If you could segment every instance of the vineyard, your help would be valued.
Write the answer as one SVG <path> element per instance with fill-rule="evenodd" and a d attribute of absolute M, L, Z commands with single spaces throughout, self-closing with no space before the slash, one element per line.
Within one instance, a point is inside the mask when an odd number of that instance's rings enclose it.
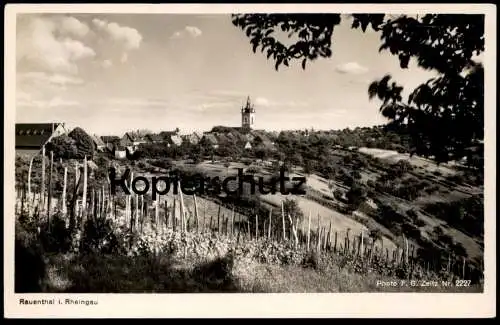
<path fill-rule="evenodd" d="M 482 272 L 464 259 L 455 259 L 452 255 L 424 257 L 405 239 L 402 247 L 385 245 L 381 237 L 370 233 L 355 233 L 349 229 L 344 232 L 338 231 L 331 221 L 328 227 L 321 226 L 319 215 L 315 218 L 310 211 L 305 211 L 306 230 L 299 226 L 299 219 L 287 213 L 282 202 L 280 211 L 272 211 L 251 213 L 237 205 L 220 202 L 212 197 L 169 193 L 152 201 L 151 195 L 125 194 L 121 192 L 112 195 L 107 171 L 110 166 L 95 160 L 54 160 L 52 152 L 45 154 L 45 147 L 40 154 L 26 161 L 19 157 L 16 163 L 16 248 L 51 257 L 64 253 L 86 263 L 81 273 L 85 275 L 85 268 L 92 268 L 90 255 L 105 257 L 109 264 L 102 267 L 110 272 L 116 260 L 142 261 L 149 273 L 161 273 L 161 260 L 192 261 L 197 265 L 218 262 L 217 267 L 201 271 L 198 281 L 212 284 L 203 288 L 187 289 L 178 278 L 167 280 L 174 283 L 153 286 L 155 291 L 242 291 L 228 284 L 232 265 L 242 261 L 278 267 L 293 267 L 310 268 L 328 273 L 332 269 L 343 269 L 362 276 L 372 275 L 386 279 L 452 281 L 466 278 L 476 287 L 482 286 Z M 53 291 L 58 289 L 36 286 L 28 288 L 28 282 L 17 278 L 26 275 L 27 270 L 19 270 L 16 263 L 16 290 Z M 109 283 L 100 282 L 99 287 L 80 284 L 68 291 L 108 290 L 122 292 L 127 286 L 109 288 Z M 93 274 L 95 278 L 107 279 L 105 274 Z M 128 186 L 134 176 L 141 172 L 133 169 Z M 248 292 L 266 289 L 248 288 Z M 151 286 L 144 285 L 144 292 Z"/>

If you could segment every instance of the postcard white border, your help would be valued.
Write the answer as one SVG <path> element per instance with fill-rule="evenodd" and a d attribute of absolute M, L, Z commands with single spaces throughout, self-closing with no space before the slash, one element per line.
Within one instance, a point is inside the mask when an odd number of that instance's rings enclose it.
<path fill-rule="evenodd" d="M 4 129 L 4 295 L 5 318 L 99 318 L 108 317 L 120 318 L 141 317 L 156 318 L 175 317 L 360 317 L 496 317 L 496 211 L 495 207 L 496 191 L 496 105 L 496 5 L 489 4 L 289 4 L 115 4 L 7 4 L 4 9 L 5 24 Z M 275 12 L 400 13 L 485 13 L 485 38 L 486 42 L 485 61 L 485 190 L 485 290 L 483 294 L 448 294 L 406 293 L 258 294 L 34 294 L 14 294 L 14 232 L 13 205 L 7 203 L 15 201 L 15 194 L 13 190 L 15 153 L 14 129 L 15 121 L 15 53 L 16 13 L 196 13 L 238 13 Z M 97 299 L 100 303 L 96 306 L 19 306 L 19 298 L 52 298 L 58 296 Z"/>

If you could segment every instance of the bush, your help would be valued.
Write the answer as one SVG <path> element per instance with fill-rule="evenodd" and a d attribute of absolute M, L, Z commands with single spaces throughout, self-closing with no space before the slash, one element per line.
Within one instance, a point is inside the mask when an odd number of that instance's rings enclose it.
<path fill-rule="evenodd" d="M 411 209 L 407 211 L 407 214 L 413 221 L 417 219 L 418 217 L 418 215 L 414 209 Z"/>
<path fill-rule="evenodd" d="M 95 145 L 92 139 L 82 128 L 76 127 L 68 134 L 75 142 L 76 148 L 76 152 L 75 159 L 82 159 L 85 155 L 89 159 L 93 159 L 94 153 Z"/>
<path fill-rule="evenodd" d="M 451 247 L 452 251 L 457 255 L 463 257 L 468 257 L 468 255 L 464 246 L 460 243 L 453 243 Z"/>
<path fill-rule="evenodd" d="M 65 220 L 58 215 L 54 215 L 51 219 L 50 225 L 50 229 L 48 229 L 48 224 L 44 223 L 41 228 L 41 237 L 44 249 L 49 252 L 67 252 L 71 247 L 71 235 L 70 230 L 66 228 L 66 224 Z"/>
<path fill-rule="evenodd" d="M 309 251 L 301 263 L 303 267 L 307 268 L 311 268 L 317 270 L 319 269 L 320 265 L 320 258 L 319 254 L 315 251 Z"/>
<path fill-rule="evenodd" d="M 81 251 L 86 252 L 96 252 L 104 254 L 114 254 L 123 253 L 123 248 L 120 244 L 119 238 L 117 236 L 111 220 L 109 219 L 103 219 L 97 220 L 92 218 L 87 220 L 84 227 L 84 232 L 82 238 Z"/>
<path fill-rule="evenodd" d="M 72 159 L 77 158 L 77 154 L 78 152 L 75 140 L 67 135 L 62 135 L 52 139 L 48 144 L 46 148 L 48 152 L 54 152 L 54 158 L 57 159 L 61 158 L 64 159 Z"/>
<path fill-rule="evenodd" d="M 285 214 L 289 214 L 293 221 L 295 222 L 296 219 L 298 219 L 300 223 L 304 218 L 304 214 L 302 210 L 300 208 L 296 200 L 292 199 L 286 199 L 283 203 L 284 210 Z"/>
<path fill-rule="evenodd" d="M 418 227 L 424 227 L 426 225 L 425 220 L 424 222 L 421 218 L 417 218 L 415 221 L 415 225 Z"/>
<path fill-rule="evenodd" d="M 365 200 L 366 196 L 366 192 L 362 185 L 355 183 L 354 183 L 352 187 L 350 189 L 346 194 L 349 204 L 353 210 L 357 209 L 360 205 Z"/>
<path fill-rule="evenodd" d="M 164 159 L 155 159 L 150 162 L 151 165 L 165 169 L 171 169 L 173 166 L 173 164 L 172 160 L 167 158 L 162 158 Z"/>
<path fill-rule="evenodd" d="M 452 246 L 454 242 L 453 239 L 450 235 L 446 234 L 441 234 L 440 236 L 439 234 L 438 240 L 443 244 L 449 247 Z"/>
<path fill-rule="evenodd" d="M 254 166 L 250 166 L 250 167 L 246 169 L 246 173 L 254 174 L 259 172 L 260 171 L 259 168 L 258 168 Z"/>
<path fill-rule="evenodd" d="M 139 161 L 137 164 L 137 167 L 141 169 L 146 169 L 148 166 L 148 164 L 143 161 Z"/>
<path fill-rule="evenodd" d="M 402 232 L 409 237 L 419 239 L 421 235 L 419 229 L 413 225 L 409 224 L 403 224 L 402 227 Z"/>

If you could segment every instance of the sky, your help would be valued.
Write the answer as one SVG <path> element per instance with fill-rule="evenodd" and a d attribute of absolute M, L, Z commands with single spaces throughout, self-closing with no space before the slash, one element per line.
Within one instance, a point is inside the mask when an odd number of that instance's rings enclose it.
<path fill-rule="evenodd" d="M 248 95 L 256 106 L 255 128 L 268 130 L 307 129 L 325 130 L 377 125 L 387 122 L 379 112 L 380 101 L 369 99 L 367 90 L 370 83 L 389 74 L 408 91 L 433 76 L 431 72 L 423 70 L 410 63 L 410 69 L 400 70 L 398 59 L 386 52 L 379 53 L 380 35 L 372 31 L 365 33 L 350 28 L 350 17 L 343 16 L 342 23 L 335 28 L 332 40 L 333 57 L 309 62 L 305 71 L 300 66 L 300 61 L 276 71 L 273 62 L 260 52 L 254 53 L 246 35 L 232 24 L 230 15 L 156 14 L 54 14 L 50 15 L 24 14 L 17 17 L 16 46 L 16 123 L 64 122 L 70 128 L 78 126 L 92 133 L 103 135 L 120 135 L 129 130 L 145 129 L 155 132 L 178 129 L 183 133 L 210 130 L 214 125 L 241 126 L 240 110 Z"/>

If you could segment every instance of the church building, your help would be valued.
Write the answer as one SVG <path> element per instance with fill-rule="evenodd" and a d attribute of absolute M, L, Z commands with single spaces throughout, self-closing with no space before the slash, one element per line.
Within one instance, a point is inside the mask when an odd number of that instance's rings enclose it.
<path fill-rule="evenodd" d="M 242 130 L 243 132 L 247 132 L 251 131 L 255 123 L 255 110 L 254 106 L 251 102 L 249 97 L 247 97 L 247 100 L 246 105 L 241 108 L 242 122 Z"/>

